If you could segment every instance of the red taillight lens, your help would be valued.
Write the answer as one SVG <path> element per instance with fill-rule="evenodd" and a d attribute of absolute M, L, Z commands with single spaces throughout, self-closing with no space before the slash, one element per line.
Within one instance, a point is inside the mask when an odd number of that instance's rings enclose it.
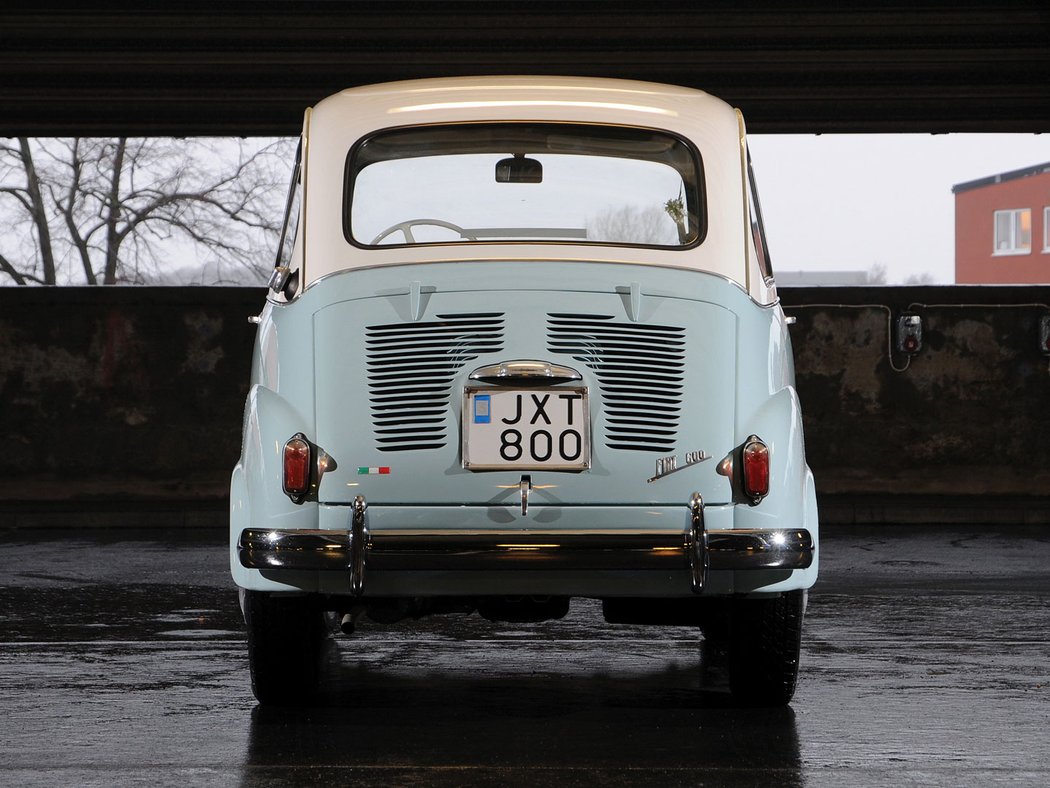
<path fill-rule="evenodd" d="M 283 488 L 285 493 L 294 497 L 302 496 L 309 492 L 311 463 L 311 449 L 309 444 L 302 435 L 296 435 L 285 444 L 284 451 L 283 476 Z"/>
<path fill-rule="evenodd" d="M 756 502 L 769 493 L 769 451 L 766 445 L 755 436 L 751 436 L 745 444 L 743 450 L 743 476 L 742 481 L 744 493 Z"/>

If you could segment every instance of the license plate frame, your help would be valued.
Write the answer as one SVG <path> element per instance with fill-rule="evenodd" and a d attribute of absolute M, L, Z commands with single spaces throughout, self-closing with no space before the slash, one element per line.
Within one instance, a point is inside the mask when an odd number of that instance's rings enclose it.
<path fill-rule="evenodd" d="M 468 386 L 464 388 L 461 416 L 461 449 L 462 467 L 472 471 L 493 470 L 526 471 L 544 470 L 578 472 L 590 469 L 592 447 L 588 389 L 584 386 L 536 387 L 513 388 Z M 506 421 L 507 416 L 516 416 L 516 420 Z"/>

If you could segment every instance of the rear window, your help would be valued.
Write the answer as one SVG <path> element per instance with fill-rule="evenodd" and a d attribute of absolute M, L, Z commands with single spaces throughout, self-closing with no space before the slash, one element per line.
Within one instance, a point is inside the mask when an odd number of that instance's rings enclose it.
<path fill-rule="evenodd" d="M 657 130 L 577 124 L 519 123 L 477 123 L 404 128 L 378 133 L 357 144 L 348 157 L 345 227 L 348 240 L 362 247 L 458 243 L 529 242 L 587 243 L 680 248 L 695 246 L 703 237 L 702 167 L 697 150 L 679 137 Z"/>

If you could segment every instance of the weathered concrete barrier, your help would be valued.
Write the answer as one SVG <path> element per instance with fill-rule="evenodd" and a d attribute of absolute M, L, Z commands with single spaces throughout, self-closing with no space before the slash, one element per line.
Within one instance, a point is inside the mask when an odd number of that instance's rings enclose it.
<path fill-rule="evenodd" d="M 226 495 L 229 472 L 239 452 L 241 415 L 247 390 L 254 329 L 246 320 L 264 303 L 262 289 L 148 288 L 0 288 L 0 432 L 5 449 L 0 454 L 0 501 L 99 501 L 220 499 Z"/>
<path fill-rule="evenodd" d="M 782 295 L 786 312 L 798 320 L 792 330 L 799 392 L 804 412 L 808 455 L 817 480 L 825 517 L 838 521 L 1007 521 L 1050 522 L 1046 497 L 1050 495 L 1050 446 L 1047 411 L 1050 400 L 1050 357 L 1041 343 L 1040 318 L 1050 314 L 1050 288 L 1044 287 L 786 288 Z M 894 349 L 897 318 L 906 311 L 922 319 L 922 351 L 911 357 Z"/>
<path fill-rule="evenodd" d="M 1050 522 L 1050 360 L 1040 346 L 1040 317 L 1050 314 L 1050 287 L 786 288 L 782 294 L 786 312 L 798 320 L 792 330 L 799 392 L 805 414 L 808 457 L 816 475 L 824 520 L 832 522 L 880 522 L 1009 521 Z M 254 329 L 246 320 L 262 306 L 263 290 L 243 288 L 1 288 L 0 305 L 0 525 L 34 523 L 84 519 L 78 514 L 97 506 L 138 519 L 145 510 L 170 525 L 222 518 L 229 472 L 237 456 Z M 924 348 L 911 359 L 892 349 L 896 319 L 905 310 L 922 316 Z"/>

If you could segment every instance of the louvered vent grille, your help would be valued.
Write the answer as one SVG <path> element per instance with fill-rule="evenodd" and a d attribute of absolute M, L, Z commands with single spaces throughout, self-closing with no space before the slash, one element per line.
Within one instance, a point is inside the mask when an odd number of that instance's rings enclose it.
<path fill-rule="evenodd" d="M 668 453 L 674 449 L 680 419 L 685 363 L 685 332 L 683 328 L 616 321 L 612 316 L 600 315 L 553 313 L 548 315 L 548 348 L 550 352 L 567 355 L 587 365 L 597 376 L 604 406 L 606 446 L 611 449 Z"/>
<path fill-rule="evenodd" d="M 502 313 L 474 313 L 468 314 L 437 315 L 434 321 L 378 325 L 366 327 L 366 354 L 373 427 L 377 450 L 386 452 L 437 449 L 447 444 L 449 403 L 453 379 L 463 366 L 483 353 L 497 352 L 503 349 L 504 317 Z"/>

